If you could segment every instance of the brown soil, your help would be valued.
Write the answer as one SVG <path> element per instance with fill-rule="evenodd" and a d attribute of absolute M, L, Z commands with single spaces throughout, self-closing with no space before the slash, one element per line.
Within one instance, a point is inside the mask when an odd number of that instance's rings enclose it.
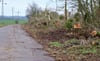
<path fill-rule="evenodd" d="M 55 42 L 53 41 L 57 41 L 63 43 L 65 43 L 63 42 L 73 38 L 79 39 L 83 39 L 87 40 L 88 38 L 92 38 L 92 36 L 88 33 L 90 32 L 87 32 L 81 31 L 81 34 L 77 32 L 72 33 L 74 32 L 70 32 L 65 29 L 61 29 L 45 32 L 44 31 L 37 29 L 39 30 L 33 31 L 34 30 L 28 27 L 30 26 L 25 26 L 24 28 L 26 31 L 27 32 L 40 43 L 45 47 L 43 48 L 49 52 L 51 56 L 55 57 L 56 61 L 76 61 L 74 57 L 73 56 L 69 56 L 64 53 L 61 52 L 62 49 L 64 49 L 65 51 L 66 47 L 60 48 L 61 49 L 54 47 L 50 47 L 50 45 L 48 43 L 52 41 Z M 86 57 L 79 60 L 80 61 L 100 61 L 100 56 L 97 56 L 93 54 L 94 55 L 91 54 L 89 54 L 85 56 Z M 95 36 L 95 38 L 100 38 L 97 36 Z"/>

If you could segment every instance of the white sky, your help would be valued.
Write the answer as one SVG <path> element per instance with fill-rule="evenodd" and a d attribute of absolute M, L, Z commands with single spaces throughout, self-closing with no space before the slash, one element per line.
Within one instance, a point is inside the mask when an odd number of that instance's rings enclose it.
<path fill-rule="evenodd" d="M 4 0 L 6 4 L 7 2 L 7 5 L 4 5 L 4 15 L 7 16 L 11 16 L 12 14 L 12 8 L 14 8 L 14 15 L 18 15 L 18 13 L 17 13 L 19 10 L 20 14 L 19 15 L 21 16 L 25 16 L 26 14 L 26 10 L 30 3 L 31 5 L 34 1 L 37 5 L 38 3 L 38 6 L 42 7 L 42 9 L 45 8 L 46 4 L 49 4 L 51 2 L 48 0 Z M 0 3 L 0 16 L 1 14 L 1 1 Z"/>
<path fill-rule="evenodd" d="M 45 5 L 48 5 L 48 7 L 55 10 L 55 6 L 56 8 L 55 4 L 56 3 L 51 1 L 53 0 L 4 0 L 5 3 L 7 3 L 7 5 L 4 5 L 4 15 L 7 16 L 12 16 L 12 8 L 14 8 L 14 15 L 16 16 L 19 14 L 17 13 L 19 10 L 20 14 L 19 15 L 21 16 L 25 16 L 26 14 L 26 10 L 28 6 L 34 2 L 40 7 L 43 9 L 47 6 Z M 0 1 L 0 16 L 1 14 L 1 6 L 2 6 Z"/>

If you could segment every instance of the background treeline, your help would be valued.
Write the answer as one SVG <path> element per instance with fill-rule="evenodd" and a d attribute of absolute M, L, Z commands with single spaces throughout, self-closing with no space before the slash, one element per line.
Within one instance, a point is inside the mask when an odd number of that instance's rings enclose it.
<path fill-rule="evenodd" d="M 32 25 L 40 26 L 44 25 L 42 26 L 56 25 L 54 24 L 59 22 L 59 24 L 57 25 L 58 27 L 61 26 L 66 26 L 66 24 L 69 24 L 68 27 L 71 27 L 73 24 L 78 23 L 82 24 L 83 27 L 88 28 L 86 27 L 91 28 L 96 28 L 94 29 L 100 28 L 100 11 L 99 13 L 100 7 L 100 0 L 54 0 L 57 2 L 54 4 L 57 4 L 56 11 L 53 11 L 49 10 L 46 6 L 45 10 L 43 10 L 34 3 L 30 5 L 27 9 L 27 16 L 29 20 L 29 24 Z M 59 10 L 63 10 L 61 11 L 65 13 L 61 15 L 59 14 L 58 13 L 57 9 Z M 73 14 L 72 16 L 72 10 L 71 12 L 67 11 L 70 9 L 74 9 L 73 11 L 75 10 L 77 11 L 73 13 Z M 71 24 L 68 23 L 71 22 Z M 62 24 L 62 25 L 58 25 L 60 24 Z"/>

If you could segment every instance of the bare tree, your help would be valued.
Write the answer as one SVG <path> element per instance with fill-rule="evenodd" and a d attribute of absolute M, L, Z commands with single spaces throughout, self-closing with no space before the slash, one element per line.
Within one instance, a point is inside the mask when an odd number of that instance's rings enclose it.
<path fill-rule="evenodd" d="M 64 10 L 65 20 L 67 20 L 67 1 L 69 0 L 55 0 L 56 4 L 56 11 L 60 11 Z M 64 5 L 60 5 L 58 2 L 62 3 Z"/>

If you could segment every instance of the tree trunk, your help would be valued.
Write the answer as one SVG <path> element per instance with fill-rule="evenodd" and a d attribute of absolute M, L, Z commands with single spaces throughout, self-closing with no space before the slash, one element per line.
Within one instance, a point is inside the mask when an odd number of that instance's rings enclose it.
<path fill-rule="evenodd" d="M 65 20 L 67 20 L 67 0 L 65 0 Z"/>

